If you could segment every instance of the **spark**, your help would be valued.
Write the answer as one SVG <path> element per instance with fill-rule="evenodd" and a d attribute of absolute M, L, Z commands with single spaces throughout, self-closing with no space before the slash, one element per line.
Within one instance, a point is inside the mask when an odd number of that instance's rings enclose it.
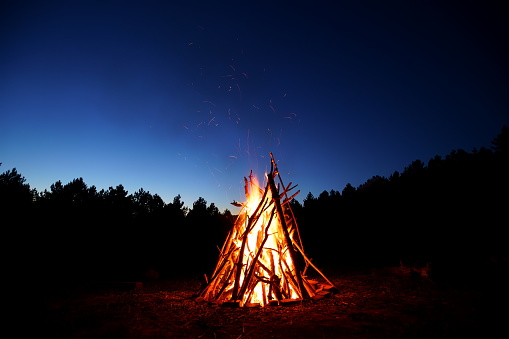
<path fill-rule="evenodd" d="M 272 105 L 268 105 L 275 114 L 276 112 Z"/>
<path fill-rule="evenodd" d="M 254 108 L 259 110 L 261 109 L 253 104 L 252 107 L 254 107 Z"/>
<path fill-rule="evenodd" d="M 283 118 L 289 119 L 292 119 L 296 117 L 298 115 L 294 113 L 288 113 L 291 115 Z"/>
<path fill-rule="evenodd" d="M 231 65 L 229 65 L 232 70 L 235 71 L 237 70 Z"/>
<path fill-rule="evenodd" d="M 247 73 L 243 72 L 241 74 L 245 76 L 247 79 L 248 77 Z"/>
<path fill-rule="evenodd" d="M 208 123 L 208 126 L 210 126 L 210 125 L 216 118 L 217 117 L 213 117 Z M 216 125 L 217 127 L 217 124 Z"/>
<path fill-rule="evenodd" d="M 216 107 L 216 103 L 215 105 L 213 102 L 206 100 L 202 101 L 202 102 L 211 104 L 212 105 L 215 107 Z"/>
<path fill-rule="evenodd" d="M 237 159 L 237 156 L 231 155 L 228 157 Z"/>

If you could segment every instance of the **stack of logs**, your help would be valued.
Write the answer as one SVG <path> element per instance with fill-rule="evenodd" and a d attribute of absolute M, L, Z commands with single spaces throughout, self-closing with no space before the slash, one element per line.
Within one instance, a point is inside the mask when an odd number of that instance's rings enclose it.
<path fill-rule="evenodd" d="M 296 220 L 289 203 L 300 191 L 290 196 L 289 192 L 297 186 L 284 186 L 271 152 L 271 172 L 266 176 L 267 181 L 264 189 L 256 185 L 251 174 L 245 181 L 246 197 L 258 193 L 260 197 L 256 205 L 233 203 L 242 209 L 220 252 L 218 263 L 210 278 L 198 293 L 198 299 L 225 306 L 236 307 L 253 307 L 271 305 L 288 305 L 307 299 L 318 300 L 336 291 L 335 287 L 304 253 Z M 306 272 L 310 266 L 327 282 L 322 284 L 315 280 L 307 279 Z M 297 267 L 302 261 L 306 265 L 301 273 Z M 277 176 L 279 184 L 274 183 Z"/>

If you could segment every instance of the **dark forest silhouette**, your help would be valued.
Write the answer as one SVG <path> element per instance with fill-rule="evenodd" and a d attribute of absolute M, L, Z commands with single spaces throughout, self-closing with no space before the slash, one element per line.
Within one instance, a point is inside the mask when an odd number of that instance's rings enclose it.
<path fill-rule="evenodd" d="M 388 178 L 376 175 L 355 189 L 350 183 L 341 191 L 324 191 L 316 197 L 310 192 L 301 203 L 293 199 L 292 205 L 299 224 L 305 250 L 320 265 L 334 267 L 364 267 L 398 265 L 400 260 L 409 264 L 424 264 L 431 261 L 438 276 L 461 276 L 467 270 L 508 263 L 507 221 L 509 182 L 509 128 L 504 126 L 501 133 L 493 140 L 491 148 L 475 149 L 471 152 L 456 149 L 443 158 L 437 155 L 426 163 L 416 160 L 407 166 L 402 173 L 395 172 Z M 191 274 L 199 276 L 210 271 L 217 259 L 218 249 L 235 219 L 227 209 L 222 214 L 213 203 L 209 204 L 201 197 L 188 209 L 178 194 L 171 203 L 165 203 L 160 196 L 141 189 L 129 195 L 122 185 L 98 191 L 95 186 L 88 186 L 81 177 L 66 184 L 58 181 L 41 193 L 32 188 L 15 168 L 0 175 L 0 203 L 6 238 L 15 240 L 16 249 L 7 260 L 11 260 L 29 275 L 53 281 L 116 279 L 141 279 L 149 268 L 165 276 Z"/>

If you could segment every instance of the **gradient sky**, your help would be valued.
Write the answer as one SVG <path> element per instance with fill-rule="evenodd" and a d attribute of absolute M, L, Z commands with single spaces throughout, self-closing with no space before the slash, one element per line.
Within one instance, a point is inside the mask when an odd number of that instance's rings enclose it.
<path fill-rule="evenodd" d="M 64 183 L 80 177 L 100 190 L 121 184 L 132 194 L 140 188 L 158 194 L 168 203 L 179 193 L 188 207 L 201 196 L 221 209 L 238 210 L 229 204 L 233 200 L 243 201 L 243 178 L 251 171 L 262 176 L 270 164 L 269 152 L 274 152 L 285 183 L 292 182 L 303 192 L 297 197 L 301 202 L 309 191 L 317 196 L 324 190 L 342 190 L 347 183 L 357 186 L 375 175 L 389 176 L 417 159 L 426 162 L 435 155 L 444 156 L 457 147 L 467 151 L 487 145 L 508 123 L 509 68 L 507 11 L 488 1 L 469 2 L 419 1 L 334 1 L 334 5 L 319 1 L 53 1 L 3 1 L 0 10 L 0 151 L 1 173 L 15 166 L 31 186 L 41 192 L 59 179 Z"/>

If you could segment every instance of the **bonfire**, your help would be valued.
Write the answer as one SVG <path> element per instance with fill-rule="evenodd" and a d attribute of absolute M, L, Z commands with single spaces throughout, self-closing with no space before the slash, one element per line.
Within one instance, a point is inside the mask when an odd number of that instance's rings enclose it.
<path fill-rule="evenodd" d="M 206 278 L 206 285 L 198 292 L 198 299 L 225 306 L 240 307 L 253 307 L 290 304 L 308 299 L 318 300 L 333 293 L 336 288 L 305 254 L 296 220 L 290 202 L 299 192 L 289 195 L 296 186 L 284 185 L 273 157 L 271 153 L 271 170 L 265 177 L 264 184 L 260 185 L 257 179 L 250 173 L 249 178 L 244 178 L 245 184 L 246 203 L 234 202 L 241 210 L 220 251 L 218 262 L 210 278 Z M 310 267 L 324 279 L 324 283 L 306 277 Z"/>

